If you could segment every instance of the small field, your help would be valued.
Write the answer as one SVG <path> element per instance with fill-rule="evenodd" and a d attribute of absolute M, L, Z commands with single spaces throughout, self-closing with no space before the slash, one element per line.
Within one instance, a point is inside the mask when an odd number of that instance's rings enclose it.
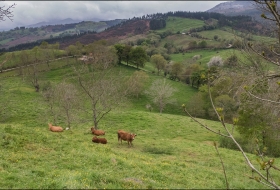
<path fill-rule="evenodd" d="M 185 18 L 175 17 L 171 17 L 173 16 L 169 17 L 168 18 L 166 22 L 166 28 L 158 30 L 156 31 L 161 32 L 163 32 L 169 30 L 173 32 L 174 33 L 178 32 L 183 33 L 188 32 L 190 29 L 195 28 L 202 27 L 204 24 L 204 22 L 200 20 L 194 19 Z"/>

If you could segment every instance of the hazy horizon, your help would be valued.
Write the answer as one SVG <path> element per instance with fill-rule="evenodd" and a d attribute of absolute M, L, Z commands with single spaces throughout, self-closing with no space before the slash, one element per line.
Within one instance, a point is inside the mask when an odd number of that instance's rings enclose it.
<path fill-rule="evenodd" d="M 28 1 L 1 1 L 0 6 L 5 6 L 5 8 L 15 3 L 16 7 L 12 9 L 14 17 L 12 21 L 7 18 L 3 21 L 0 22 L 0 31 L 8 30 L 23 26 L 27 27 L 41 22 L 46 22 L 58 20 L 62 20 L 70 18 L 74 20 L 83 21 L 93 20 L 96 21 L 104 20 L 125 19 L 142 16 L 147 14 L 166 13 L 170 11 L 192 11 L 190 12 L 206 11 L 225 1 Z"/>

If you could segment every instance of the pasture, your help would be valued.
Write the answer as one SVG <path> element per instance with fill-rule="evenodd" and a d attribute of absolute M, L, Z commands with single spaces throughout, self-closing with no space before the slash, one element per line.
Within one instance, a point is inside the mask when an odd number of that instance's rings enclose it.
<path fill-rule="evenodd" d="M 92 142 L 92 136 L 91 132 L 92 122 L 75 122 L 70 130 L 59 133 L 50 132 L 47 125 L 51 118 L 47 111 L 48 107 L 40 93 L 36 93 L 33 87 L 25 80 L 18 76 L 14 77 L 9 77 L 8 73 L 1 73 L 1 101 L 6 101 L 10 110 L 5 121 L 0 123 L 1 144 L 0 163 L 0 188 L 8 189 L 15 188 L 19 189 L 26 188 L 30 189 L 41 188 L 60 189 L 64 188 L 83 189 L 117 189 L 140 188 L 148 189 L 157 188 L 174 189 L 178 188 L 182 189 L 191 188 L 208 189 L 226 188 L 222 167 L 218 156 L 213 145 L 214 141 L 218 141 L 219 137 L 209 132 L 184 114 L 180 107 L 182 103 L 186 103 L 191 96 L 195 95 L 195 90 L 179 82 L 169 81 L 179 90 L 175 95 L 177 103 L 166 108 L 161 115 L 156 108 L 150 112 L 145 108 L 148 98 L 142 94 L 139 99 L 131 98 L 125 107 L 121 107 L 110 112 L 99 124 L 99 128 L 107 132 L 103 137 L 107 138 L 108 144 L 97 144 Z M 267 187 L 249 178 L 251 171 L 246 165 L 240 152 L 219 148 L 226 170 L 230 188 L 266 189 Z M 71 75 L 71 66 L 58 67 L 59 63 L 63 64 L 62 59 L 52 63 L 53 69 L 40 74 L 39 79 L 44 82 L 49 81 L 56 83 Z M 132 147 L 128 147 L 127 142 L 118 143 L 117 132 L 119 128 L 137 134 Z M 199 119 L 213 129 L 221 129 L 218 122 Z M 121 66 L 126 76 L 130 76 L 136 69 Z M 146 86 L 160 76 L 151 74 Z M 256 156 L 249 154 L 249 158 L 257 165 Z M 60 119 L 57 123 L 65 129 L 65 123 Z M 280 159 L 276 159 L 277 166 Z"/>
<path fill-rule="evenodd" d="M 217 137 L 207 132 L 187 117 L 165 114 L 152 113 L 138 111 L 114 112 L 99 126 L 106 131 L 107 145 L 91 143 L 92 135 L 89 131 L 90 124 L 77 125 L 70 131 L 66 131 L 62 133 L 51 133 L 45 124 L 34 126 L 26 124 L 1 124 L 1 132 L 3 139 L 1 153 L 1 166 L 0 175 L 2 179 L 0 183 L 1 188 L 76 188 L 147 188 L 225 188 L 222 169 L 212 142 L 217 140 Z M 225 162 L 231 188 L 263 188 L 260 184 L 249 180 L 250 171 L 245 165 L 243 158 L 234 151 L 222 149 L 220 151 Z M 116 130 L 121 129 L 136 132 L 137 136 L 133 142 L 133 147 L 129 148 L 126 143 L 118 145 Z M 214 128 L 218 127 L 217 122 L 204 121 Z M 253 160 L 255 156 L 250 156 Z"/>
<path fill-rule="evenodd" d="M 187 32 L 191 29 L 201 27 L 204 25 L 204 22 L 200 20 L 196 19 L 184 18 L 169 16 L 166 22 L 166 28 L 164 28 L 156 31 L 160 32 L 168 31 L 168 30 L 173 32 L 174 33 L 178 32 L 183 33 Z"/>

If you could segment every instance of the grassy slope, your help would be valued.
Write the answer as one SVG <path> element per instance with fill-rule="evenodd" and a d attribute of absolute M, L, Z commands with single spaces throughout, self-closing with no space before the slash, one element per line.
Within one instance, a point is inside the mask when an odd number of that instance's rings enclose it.
<path fill-rule="evenodd" d="M 175 17 L 168 17 L 167 21 L 166 22 L 166 27 L 162 29 L 156 31 L 163 32 L 169 30 L 175 33 L 179 31 L 180 31 L 180 33 L 188 32 L 190 29 L 195 28 L 202 27 L 204 24 L 204 22 L 200 20 L 194 19 L 185 18 Z"/>
<path fill-rule="evenodd" d="M 219 40 L 220 39 L 222 40 L 224 39 L 226 40 L 235 39 L 233 40 L 237 39 L 241 40 L 241 38 L 237 36 L 233 33 L 230 31 L 223 30 L 219 29 L 217 29 L 213 30 L 203 31 L 199 32 L 200 35 L 206 38 L 211 39 L 213 40 L 215 35 L 217 35 Z"/>
<path fill-rule="evenodd" d="M 71 131 L 66 131 L 62 133 L 52 133 L 47 128 L 47 123 L 51 118 L 46 114 L 47 106 L 39 93 L 35 93 L 33 88 L 27 83 L 23 83 L 19 77 L 0 78 L 3 91 L 2 95 L 9 96 L 12 114 L 6 123 L 0 123 L 0 133 L 2 137 L 0 158 L 0 188 L 108 188 L 201 188 L 225 188 L 225 183 L 222 168 L 212 143 L 219 138 L 202 128 L 188 117 L 182 115 L 174 109 L 166 110 L 161 116 L 155 109 L 151 113 L 143 108 L 147 99 L 143 94 L 140 99 L 134 99 L 126 108 L 113 111 L 100 123 L 100 127 L 106 131 L 107 145 L 93 144 L 91 141 L 92 135 L 88 132 L 92 124 L 88 123 L 75 124 Z M 249 180 L 250 171 L 246 166 L 240 153 L 231 150 L 219 149 L 224 160 L 231 188 L 265 188 L 260 184 Z M 116 132 L 119 128 L 138 134 L 132 148 L 128 148 L 126 143 L 119 145 L 117 141 Z M 71 72 L 71 68 L 59 68 L 40 75 L 40 80 L 50 80 L 56 82 L 60 81 Z M 178 100 L 187 101 L 188 97 L 194 93 L 190 88 L 177 82 L 173 82 L 181 92 L 176 94 Z M 219 124 L 213 121 L 201 120 L 210 127 L 218 128 Z M 135 70 L 123 67 L 127 75 Z M 148 85 L 157 76 L 151 75 Z M 249 155 L 254 160 L 255 156 Z M 54 65 L 59 64 L 57 61 Z"/>
<path fill-rule="evenodd" d="M 98 126 L 106 131 L 107 145 L 92 144 L 91 140 L 92 136 L 89 132 L 92 123 L 84 123 L 74 124 L 72 130 L 57 134 L 49 132 L 46 125 L 50 118 L 46 111 L 47 107 L 40 94 L 34 92 L 33 88 L 27 82 L 23 83 L 19 77 L 2 78 L 11 74 L 17 74 L 18 70 L 0 74 L 2 88 L 4 92 L 1 97 L 9 97 L 9 105 L 12 111 L 10 117 L 6 123 L 0 123 L 0 133 L 2 137 L 0 158 L 0 179 L 0 188 L 108 188 L 186 188 L 213 189 L 226 187 L 222 168 L 212 143 L 218 141 L 218 137 L 202 128 L 195 122 L 181 112 L 180 105 L 187 102 L 189 98 L 195 94 L 195 90 L 179 82 L 169 81 L 179 90 L 176 94 L 177 104 L 168 106 L 161 116 L 155 108 L 151 113 L 144 108 L 149 101 L 147 97 L 142 95 L 137 99 L 132 98 L 125 108 L 112 111 Z M 230 188 L 246 188 L 257 189 L 266 187 L 248 178 L 251 174 L 250 170 L 245 164 L 244 160 L 239 152 L 220 148 L 220 152 L 224 161 L 229 181 Z M 219 50 L 218 54 L 216 50 L 207 50 L 201 51 L 197 50 L 182 54 L 171 54 L 172 61 L 182 61 L 190 59 L 195 55 L 201 54 L 202 58 L 198 60 L 204 65 L 215 55 L 220 55 L 224 58 L 238 51 L 228 50 Z M 59 82 L 72 73 L 70 68 L 58 68 L 57 66 L 64 63 L 60 62 L 52 63 L 57 67 L 53 70 L 40 75 L 40 81 L 46 81 Z M 117 141 L 116 134 L 118 128 L 137 133 L 133 148 L 128 148 L 125 142 L 120 146 Z M 181 35 L 170 37 L 176 45 L 183 45 L 192 39 L 185 35 L 182 41 Z M 217 129 L 220 125 L 216 121 L 199 120 L 211 127 Z M 180 31 L 187 27 L 183 23 L 173 26 L 167 23 L 175 32 Z M 136 69 L 123 67 L 126 76 L 130 76 Z M 152 81 L 162 76 L 150 75 L 150 78 L 145 87 L 149 87 Z M 153 71 L 152 65 L 147 62 L 145 70 Z M 203 32 L 203 36 L 208 34 L 210 39 L 214 33 Z M 249 155 L 250 159 L 255 163 L 255 156 Z M 174 20 L 182 22 L 178 18 Z"/>

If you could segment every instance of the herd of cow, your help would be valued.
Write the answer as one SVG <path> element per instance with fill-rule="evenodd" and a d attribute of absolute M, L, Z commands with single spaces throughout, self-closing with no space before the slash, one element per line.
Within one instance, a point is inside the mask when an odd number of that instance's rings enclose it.
<path fill-rule="evenodd" d="M 118 142 L 120 141 L 122 145 L 122 140 L 126 141 L 128 142 L 128 146 L 132 146 L 132 142 L 137 135 L 132 133 L 127 132 L 122 130 L 118 130 L 117 134 L 118 136 Z M 92 126 L 91 131 L 94 136 L 92 139 L 92 142 L 96 143 L 107 144 L 107 139 L 105 138 L 99 138 L 96 136 L 100 136 L 105 135 L 105 131 L 101 130 L 94 129 Z M 49 125 L 49 130 L 53 132 L 62 132 L 64 131 L 62 127 L 58 126 L 53 126 L 50 122 Z"/>

